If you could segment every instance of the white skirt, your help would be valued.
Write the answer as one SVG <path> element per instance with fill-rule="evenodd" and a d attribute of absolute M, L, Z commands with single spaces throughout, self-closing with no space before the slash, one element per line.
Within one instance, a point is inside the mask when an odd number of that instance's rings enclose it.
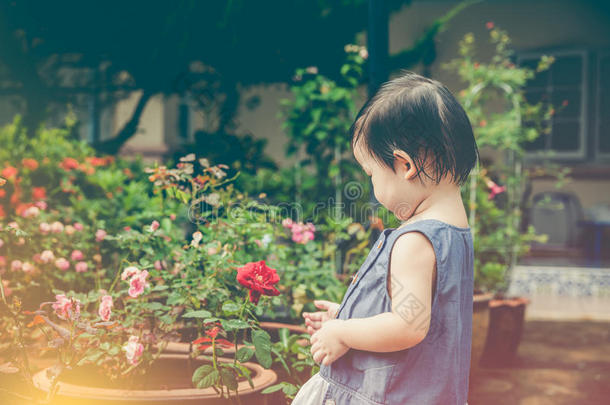
<path fill-rule="evenodd" d="M 291 404 L 294 405 L 325 405 L 323 401 L 327 390 L 330 384 L 320 376 L 317 372 L 301 387 Z"/>
<path fill-rule="evenodd" d="M 324 399 L 326 392 L 329 387 L 329 383 L 320 376 L 319 373 L 315 373 L 301 388 L 290 405 L 325 405 L 334 404 L 334 401 L 328 399 L 327 404 L 324 403 Z M 468 405 L 468 403 L 464 404 Z"/>

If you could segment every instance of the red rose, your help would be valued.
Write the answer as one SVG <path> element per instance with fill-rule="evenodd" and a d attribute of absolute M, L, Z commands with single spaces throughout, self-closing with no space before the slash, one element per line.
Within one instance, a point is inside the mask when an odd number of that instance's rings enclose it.
<path fill-rule="evenodd" d="M 249 289 L 249 298 L 252 303 L 257 304 L 261 295 L 276 296 L 280 294 L 280 293 L 273 285 L 279 282 L 279 277 L 277 274 L 276 270 L 266 266 L 265 261 L 263 260 L 256 262 L 251 262 L 238 269 L 237 280 L 239 283 Z"/>
<path fill-rule="evenodd" d="M 494 28 L 494 26 L 495 26 L 493 22 L 490 21 L 486 23 L 486 28 L 490 30 Z"/>

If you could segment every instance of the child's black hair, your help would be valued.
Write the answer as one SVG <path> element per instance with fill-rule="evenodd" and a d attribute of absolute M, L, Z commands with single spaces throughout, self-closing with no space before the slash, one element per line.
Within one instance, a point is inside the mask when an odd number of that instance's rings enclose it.
<path fill-rule="evenodd" d="M 350 129 L 353 145 L 361 139 L 371 155 L 382 164 L 394 170 L 394 150 L 403 150 L 413 159 L 418 175 L 422 174 L 438 184 L 449 173 L 456 184 L 463 184 L 474 167 L 478 158 L 478 151 L 470 122 L 463 108 L 447 88 L 438 82 L 411 72 L 403 71 L 401 76 L 384 83 L 374 96 L 370 98 L 360 111 Z M 425 163 L 430 156 L 432 173 L 426 172 Z"/>

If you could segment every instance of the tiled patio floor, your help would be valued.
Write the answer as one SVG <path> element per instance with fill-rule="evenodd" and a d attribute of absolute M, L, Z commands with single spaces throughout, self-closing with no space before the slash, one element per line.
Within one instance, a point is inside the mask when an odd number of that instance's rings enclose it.
<path fill-rule="evenodd" d="M 578 322 L 538 321 L 528 321 L 525 326 L 523 338 L 516 358 L 510 367 L 496 368 L 484 368 L 474 377 L 470 387 L 469 405 L 603 405 L 610 404 L 610 323 L 583 321 Z"/>

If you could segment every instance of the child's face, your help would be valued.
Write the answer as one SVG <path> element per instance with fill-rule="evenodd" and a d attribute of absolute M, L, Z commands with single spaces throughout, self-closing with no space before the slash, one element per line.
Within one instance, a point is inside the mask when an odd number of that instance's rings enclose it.
<path fill-rule="evenodd" d="M 406 172 L 405 166 L 400 164 L 395 164 L 395 169 L 394 171 L 378 162 L 371 155 L 361 144 L 361 142 L 357 142 L 354 146 L 354 156 L 365 172 L 371 179 L 375 197 L 382 205 L 395 214 L 398 219 L 405 220 L 409 218 L 413 212 L 414 203 L 417 199 L 419 194 L 416 183 L 408 178 L 409 176 Z"/>

